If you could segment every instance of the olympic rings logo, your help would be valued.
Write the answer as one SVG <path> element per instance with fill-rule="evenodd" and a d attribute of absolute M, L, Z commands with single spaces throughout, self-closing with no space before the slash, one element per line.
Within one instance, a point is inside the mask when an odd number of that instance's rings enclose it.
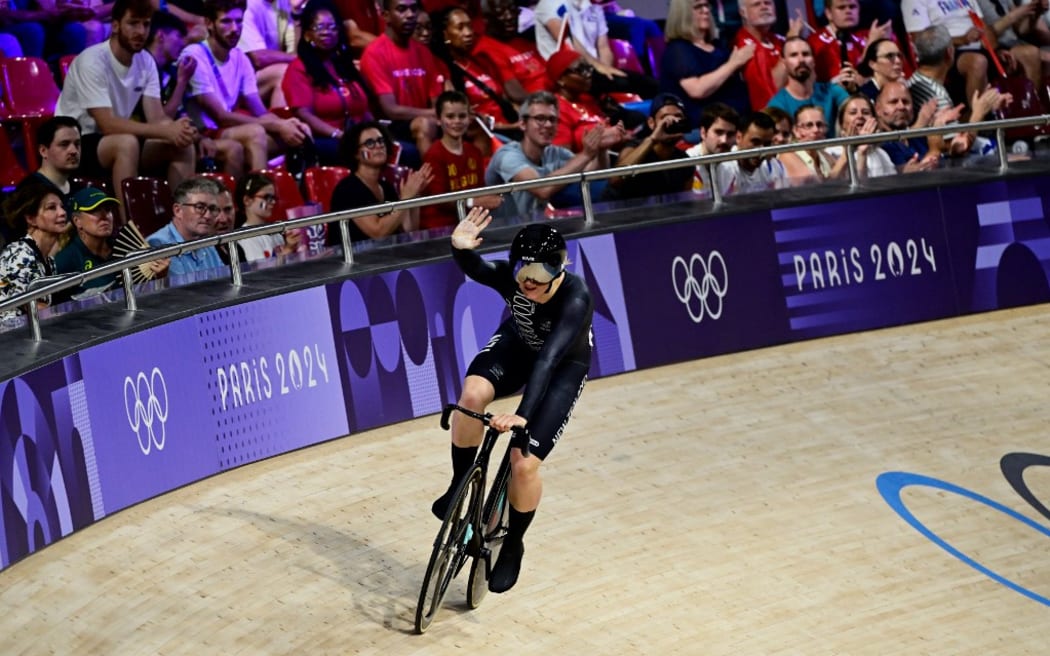
<path fill-rule="evenodd" d="M 711 252 L 706 260 L 701 255 L 694 253 L 687 262 L 682 256 L 676 256 L 672 264 L 672 281 L 677 298 L 685 305 L 690 317 L 694 323 L 701 323 L 706 316 L 710 316 L 713 321 L 719 319 L 723 310 L 723 300 L 728 290 L 728 273 L 724 259 L 720 252 L 716 250 Z M 695 274 L 699 269 L 700 275 Z"/>
<path fill-rule="evenodd" d="M 154 447 L 159 451 L 164 450 L 166 435 L 165 426 L 168 415 L 168 397 L 165 380 L 159 368 L 154 367 L 149 376 L 140 371 L 135 379 L 124 377 L 124 397 L 126 413 L 130 428 L 136 435 L 140 449 L 144 455 L 148 455 Z"/>

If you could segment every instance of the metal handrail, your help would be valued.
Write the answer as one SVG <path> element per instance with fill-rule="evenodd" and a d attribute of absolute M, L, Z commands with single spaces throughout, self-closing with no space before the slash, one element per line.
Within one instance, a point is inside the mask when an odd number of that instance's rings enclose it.
<path fill-rule="evenodd" d="M 34 340 L 40 341 L 41 333 L 34 303 L 37 299 L 82 285 L 88 281 L 120 273 L 124 282 L 126 310 L 134 312 L 138 308 L 129 270 L 139 265 L 253 237 L 282 233 L 288 230 L 339 222 L 345 263 L 353 265 L 352 245 L 347 220 L 368 215 L 385 215 L 395 211 L 464 200 L 482 195 L 505 194 L 548 186 L 581 183 L 584 215 L 588 223 L 593 222 L 593 202 L 586 182 L 696 166 L 714 166 L 720 163 L 747 158 L 772 156 L 787 152 L 843 146 L 849 165 L 848 170 L 851 189 L 859 186 L 854 150 L 857 146 L 917 137 L 952 134 L 962 131 L 996 132 L 1000 170 L 1008 169 L 1004 135 L 1007 129 L 1050 124 L 1050 114 L 1031 117 L 997 120 L 971 124 L 959 124 L 835 138 L 812 142 L 799 142 L 759 148 L 560 175 L 471 189 L 294 219 L 258 226 L 243 227 L 230 232 L 181 243 L 133 252 L 125 257 L 84 272 L 69 274 L 0 302 L 0 312 L 28 305 L 27 315 Z M 241 285 L 241 270 L 236 256 L 231 256 L 231 281 L 236 287 Z M 715 189 L 714 199 L 716 206 L 723 202 Z"/>

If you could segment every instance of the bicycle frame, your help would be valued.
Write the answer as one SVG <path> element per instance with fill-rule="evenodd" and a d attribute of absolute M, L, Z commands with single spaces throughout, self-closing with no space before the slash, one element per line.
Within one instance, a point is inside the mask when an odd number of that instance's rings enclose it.
<path fill-rule="evenodd" d="M 491 575 L 493 552 L 502 542 L 506 528 L 503 522 L 503 512 L 509 503 L 507 496 L 510 474 L 510 450 L 516 443 L 509 444 L 491 486 L 487 486 L 489 458 L 501 432 L 488 425 L 492 415 L 478 413 L 451 403 L 443 409 L 440 422 L 444 429 L 449 430 L 451 412 L 458 411 L 480 421 L 488 427 L 471 470 L 461 480 L 452 504 L 434 541 L 433 550 L 420 594 L 416 615 L 416 631 L 423 633 L 435 617 L 450 583 L 459 574 L 468 557 L 473 558 L 467 590 L 468 608 L 477 608 L 488 591 L 488 581 Z M 521 443 L 519 448 L 527 455 L 529 447 L 529 433 L 525 427 L 514 427 L 512 431 Z"/>

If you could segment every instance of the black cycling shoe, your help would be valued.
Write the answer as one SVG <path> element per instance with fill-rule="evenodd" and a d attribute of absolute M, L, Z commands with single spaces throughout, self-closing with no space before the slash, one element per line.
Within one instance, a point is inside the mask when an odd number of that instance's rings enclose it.
<path fill-rule="evenodd" d="M 489 591 L 496 593 L 502 593 L 511 589 L 516 583 L 519 575 L 524 549 L 523 542 L 504 542 L 489 581 Z"/>
<path fill-rule="evenodd" d="M 450 489 L 432 503 L 432 512 L 437 519 L 444 520 L 453 497 L 455 493 L 455 489 Z"/>

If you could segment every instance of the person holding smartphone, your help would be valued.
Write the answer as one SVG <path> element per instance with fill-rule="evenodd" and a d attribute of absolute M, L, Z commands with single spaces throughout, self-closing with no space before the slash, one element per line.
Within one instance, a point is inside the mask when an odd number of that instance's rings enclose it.
<path fill-rule="evenodd" d="M 647 135 L 625 146 L 621 151 L 617 166 L 624 166 L 688 158 L 687 154 L 677 147 L 683 136 L 694 129 L 686 116 L 684 103 L 676 94 L 660 93 L 653 99 L 647 121 Z M 693 171 L 689 166 L 673 169 L 611 179 L 604 193 L 605 199 L 647 198 L 655 195 L 672 194 L 689 191 L 692 183 Z"/>

